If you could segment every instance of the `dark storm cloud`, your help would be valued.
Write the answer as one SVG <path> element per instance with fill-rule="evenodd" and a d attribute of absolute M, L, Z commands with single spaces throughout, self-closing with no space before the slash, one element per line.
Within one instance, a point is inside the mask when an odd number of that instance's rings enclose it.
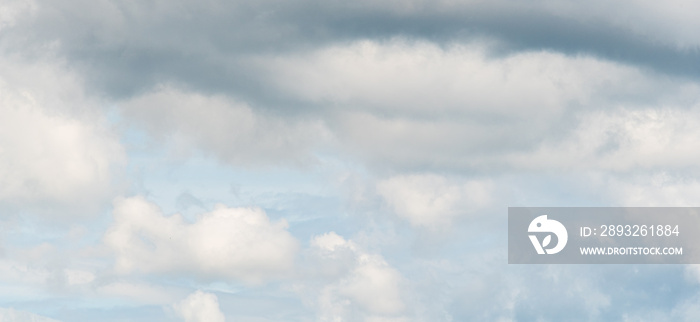
<path fill-rule="evenodd" d="M 150 90 L 155 84 L 167 82 L 179 83 L 200 92 L 225 93 L 264 106 L 301 106 L 309 103 L 269 89 L 266 82 L 248 63 L 249 58 L 262 54 L 281 54 L 308 50 L 332 44 L 364 39 L 386 40 L 395 37 L 423 40 L 443 45 L 483 39 L 496 39 L 499 45 L 493 55 L 532 50 L 551 50 L 573 55 L 587 54 L 651 69 L 661 73 L 695 78 L 700 76 L 700 53 L 696 48 L 684 49 L 675 45 L 673 39 L 668 42 L 660 42 L 604 20 L 571 19 L 551 13 L 535 2 L 528 7 L 514 6 L 505 3 L 467 4 L 450 7 L 417 2 L 376 3 L 372 2 L 308 1 L 297 2 L 265 1 L 252 3 L 207 1 L 173 1 L 117 2 L 64 1 L 40 3 L 34 17 L 6 31 L 5 50 L 25 50 L 58 41 L 59 49 L 72 65 L 80 69 L 94 89 L 116 98 L 124 98 Z"/>

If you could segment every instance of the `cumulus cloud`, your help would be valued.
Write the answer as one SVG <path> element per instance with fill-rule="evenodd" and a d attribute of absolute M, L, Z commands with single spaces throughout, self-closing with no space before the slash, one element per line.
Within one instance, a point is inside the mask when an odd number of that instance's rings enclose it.
<path fill-rule="evenodd" d="M 462 183 L 451 180 L 442 176 L 431 174 L 423 174 L 421 175 L 402 175 L 383 180 L 377 183 L 377 192 L 397 215 L 408 220 L 412 225 L 432 229 L 444 228 L 450 225 L 455 218 L 459 216 L 474 214 L 480 209 L 488 205 L 492 198 L 493 183 L 486 181 L 475 180 Z"/>
<path fill-rule="evenodd" d="M 156 90 L 124 102 L 120 104 L 121 110 L 128 120 L 144 126 L 156 137 L 173 139 L 176 147 L 182 150 L 196 149 L 213 154 L 225 161 L 237 165 L 249 165 L 287 163 L 299 163 L 311 159 L 310 150 L 328 138 L 328 132 L 320 121 L 289 118 L 281 118 L 255 110 L 246 104 L 222 95 L 206 95 L 176 89 L 170 86 L 163 86 Z"/>
<path fill-rule="evenodd" d="M 62 68 L 60 63 L 48 59 L 37 62 L 28 62 L 18 57 L 0 56 L 0 141 L 0 204 L 33 208 L 52 208 L 68 206 L 75 210 L 70 212 L 80 214 L 105 200 L 114 188 L 114 175 L 124 163 L 124 153 L 117 139 L 107 126 L 107 122 L 99 110 L 100 102 L 90 98 L 83 93 L 79 80 L 76 75 Z"/>
<path fill-rule="evenodd" d="M 231 278 L 253 283 L 259 282 L 282 275 L 291 269 L 298 249 L 298 242 L 286 229 L 288 224 L 283 220 L 272 222 L 261 209 L 245 208 L 229 208 L 219 204 L 213 211 L 199 215 L 195 222 L 189 223 L 180 215 L 165 216 L 157 206 L 140 197 L 115 200 L 114 221 L 104 237 L 104 243 L 115 252 L 117 271 L 123 273 L 139 272 L 156 273 L 190 274 L 205 280 Z"/>
<path fill-rule="evenodd" d="M 173 305 L 173 307 L 178 315 L 186 322 L 225 322 L 225 316 L 220 310 L 217 295 L 200 291 L 196 291 L 181 301 Z"/>
<path fill-rule="evenodd" d="M 297 289 L 307 301 L 317 309 L 319 320 L 324 321 L 371 321 L 399 321 L 406 318 L 407 307 L 404 280 L 401 274 L 397 270 L 387 263 L 381 255 L 369 253 L 361 249 L 357 244 L 338 235 L 334 231 L 316 237 L 312 240 L 308 255 L 308 259 L 314 266 L 308 273 L 315 278 L 302 285 L 297 285 Z"/>

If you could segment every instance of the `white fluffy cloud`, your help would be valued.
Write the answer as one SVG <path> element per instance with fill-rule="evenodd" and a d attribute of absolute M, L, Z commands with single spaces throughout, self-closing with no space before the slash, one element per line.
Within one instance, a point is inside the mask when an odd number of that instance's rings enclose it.
<path fill-rule="evenodd" d="M 406 302 L 405 287 L 403 277 L 397 270 L 387 263 L 381 255 L 368 253 L 352 241 L 347 240 L 333 232 L 315 237 L 311 242 L 310 254 L 308 259 L 314 266 L 310 273 L 316 280 L 297 288 L 318 311 L 320 321 L 399 321 L 405 318 L 405 314 L 408 310 Z"/>
<path fill-rule="evenodd" d="M 200 291 L 196 291 L 181 301 L 173 305 L 173 307 L 178 315 L 186 322 L 225 322 L 225 317 L 219 308 L 219 304 L 217 296 L 213 294 Z"/>
<path fill-rule="evenodd" d="M 228 208 L 220 204 L 211 212 L 199 215 L 195 222 L 189 224 L 181 215 L 164 216 L 159 208 L 141 197 L 115 200 L 114 222 L 104 237 L 104 243 L 116 253 L 116 269 L 123 273 L 135 272 L 172 273 L 192 274 L 203 279 L 230 278 L 256 283 L 283 274 L 292 268 L 298 248 L 298 241 L 286 230 L 287 224 L 284 220 L 272 222 L 261 209 L 241 208 Z"/>
<path fill-rule="evenodd" d="M 237 165 L 251 165 L 301 162 L 310 159 L 310 149 L 327 138 L 328 134 L 323 124 L 317 121 L 288 119 L 277 117 L 256 111 L 246 104 L 221 95 L 210 96 L 176 89 L 171 86 L 162 86 L 154 91 L 121 103 L 121 110 L 128 120 L 144 125 L 153 135 L 162 139 L 171 138 L 177 149 L 187 151 L 195 148 L 215 155 L 224 161 Z"/>
<path fill-rule="evenodd" d="M 79 80 L 72 74 L 61 67 L 59 63 L 49 60 L 31 63 L 15 57 L 1 56 L 0 61 L 0 168 L 0 203 L 16 206 L 53 208 L 57 206 L 70 206 L 84 209 L 104 201 L 112 191 L 114 174 L 124 163 L 124 153 L 117 139 L 109 129 L 106 119 L 99 112 L 100 102 L 89 98 L 82 91 Z"/>
<path fill-rule="evenodd" d="M 378 193 L 396 214 L 408 220 L 412 225 L 432 229 L 446 228 L 457 216 L 473 214 L 490 203 L 493 184 L 488 181 L 469 181 L 460 183 L 442 176 L 430 174 L 421 175 L 406 175 L 396 176 L 379 182 L 376 188 Z"/>

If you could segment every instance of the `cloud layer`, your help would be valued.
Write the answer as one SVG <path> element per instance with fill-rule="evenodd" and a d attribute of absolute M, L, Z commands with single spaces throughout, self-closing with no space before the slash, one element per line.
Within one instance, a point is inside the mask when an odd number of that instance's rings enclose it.
<path fill-rule="evenodd" d="M 694 267 L 517 267 L 505 265 L 505 209 L 509 206 L 697 206 L 700 129 L 700 62 L 697 4 L 684 0 L 667 2 L 635 1 L 427 1 L 423 0 L 252 2 L 209 0 L 82 1 L 10 0 L 0 3 L 0 308 L 0 319 L 144 321 L 312 321 L 611 320 L 676 319 L 697 320 L 699 288 Z"/>

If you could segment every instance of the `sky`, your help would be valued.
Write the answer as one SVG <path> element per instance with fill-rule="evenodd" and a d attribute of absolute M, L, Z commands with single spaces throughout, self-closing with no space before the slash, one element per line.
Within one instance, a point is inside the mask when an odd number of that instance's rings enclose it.
<path fill-rule="evenodd" d="M 700 5 L 694 1 L 515 1 L 389 0 L 371 1 L 69 0 L 0 0 L 0 321 L 249 321 L 666 321 L 697 321 L 700 317 L 700 265 L 507 265 L 507 208 L 517 206 L 700 206 Z"/>

